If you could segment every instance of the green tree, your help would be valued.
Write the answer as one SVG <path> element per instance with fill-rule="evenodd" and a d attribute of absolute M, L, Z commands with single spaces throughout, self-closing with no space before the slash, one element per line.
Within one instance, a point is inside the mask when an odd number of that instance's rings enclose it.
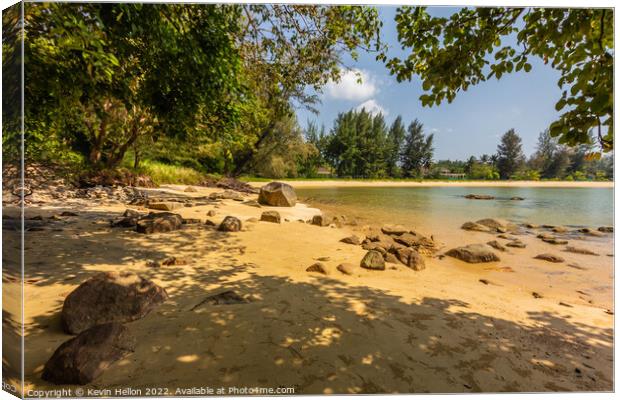
<path fill-rule="evenodd" d="M 603 151 L 613 150 L 613 94 L 614 22 L 612 9 L 580 8 L 569 9 L 488 7 L 464 8 L 448 17 L 434 17 L 428 14 L 425 7 L 399 7 L 395 17 L 400 44 L 412 51 L 405 59 L 393 58 L 388 60 L 385 54 L 379 55 L 399 81 L 420 77 L 425 93 L 420 98 L 423 105 L 439 104 L 444 100 L 452 101 L 458 92 L 494 77 L 499 79 L 505 74 L 521 71 L 529 72 L 532 68 L 529 62 L 531 57 L 538 57 L 560 72 L 558 86 L 564 90 L 555 106 L 556 110 L 564 112 L 549 127 L 551 135 L 560 138 L 560 143 L 571 146 L 588 141 L 588 134 L 592 129 L 597 131 L 598 144 Z M 512 36 L 516 36 L 516 43 L 510 44 Z"/>
<path fill-rule="evenodd" d="M 509 129 L 502 137 L 497 149 L 497 165 L 501 179 L 509 179 L 516 173 L 517 173 L 524 163 L 525 157 L 522 150 L 522 142 L 520 137 L 513 129 Z"/>
<path fill-rule="evenodd" d="M 416 118 L 409 126 L 403 150 L 401 157 L 403 176 L 408 177 L 423 177 L 425 173 L 431 166 L 434 149 L 433 146 L 433 134 L 425 136 L 423 132 L 423 125 Z"/>
<path fill-rule="evenodd" d="M 401 174 L 400 165 L 400 155 L 406 134 L 406 130 L 401 117 L 400 114 L 393 122 L 389 129 L 387 137 L 385 161 L 386 161 L 386 172 L 389 177 L 399 177 Z"/>

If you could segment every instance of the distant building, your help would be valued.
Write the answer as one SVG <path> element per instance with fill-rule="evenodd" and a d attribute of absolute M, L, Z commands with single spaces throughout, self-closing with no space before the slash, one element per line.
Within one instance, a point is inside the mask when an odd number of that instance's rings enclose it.
<path fill-rule="evenodd" d="M 324 177 L 328 177 L 332 175 L 332 174 L 331 170 L 325 167 L 318 167 L 316 172 L 318 176 Z"/>
<path fill-rule="evenodd" d="M 439 174 L 440 177 L 451 179 L 465 179 L 467 174 L 463 173 L 452 173 L 449 169 L 443 168 L 444 169 L 440 169 Z"/>

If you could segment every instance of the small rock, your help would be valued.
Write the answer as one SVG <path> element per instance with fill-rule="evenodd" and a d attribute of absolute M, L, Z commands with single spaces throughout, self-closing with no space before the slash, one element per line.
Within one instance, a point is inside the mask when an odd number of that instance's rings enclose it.
<path fill-rule="evenodd" d="M 514 196 L 509 199 L 515 201 L 520 201 L 525 200 L 525 198 L 517 196 Z"/>
<path fill-rule="evenodd" d="M 598 231 L 606 233 L 613 233 L 614 231 L 614 230 L 613 226 L 602 226 L 598 228 Z"/>
<path fill-rule="evenodd" d="M 217 225 L 214 221 L 210 220 L 206 220 L 205 223 L 206 226 L 215 226 Z"/>
<path fill-rule="evenodd" d="M 526 223 L 523 225 L 527 228 L 532 229 L 539 229 L 540 227 L 540 225 L 531 223 Z"/>
<path fill-rule="evenodd" d="M 486 285 L 488 285 L 491 283 L 488 280 L 484 279 L 479 279 L 479 283 L 480 282 Z"/>
<path fill-rule="evenodd" d="M 343 238 L 343 239 L 340 240 L 340 242 L 353 245 L 358 245 L 360 244 L 360 240 L 358 236 L 354 235 Z"/>
<path fill-rule="evenodd" d="M 147 208 L 152 209 L 166 211 L 172 211 L 183 206 L 183 203 L 178 202 L 174 202 L 168 201 L 170 202 L 149 202 L 147 206 Z"/>
<path fill-rule="evenodd" d="M 167 266 L 181 265 L 185 265 L 189 263 L 188 262 L 187 260 L 183 258 L 178 258 L 173 256 L 167 258 L 163 260 L 161 264 Z"/>
<path fill-rule="evenodd" d="M 552 231 L 556 233 L 564 233 L 568 232 L 568 228 L 567 228 L 563 226 L 554 226 L 556 227 L 552 228 Z"/>
<path fill-rule="evenodd" d="M 83 331 L 77 336 L 61 344 L 46 363 L 43 370 L 42 379 L 57 384 L 71 384 L 84 385 L 93 381 L 115 362 L 125 357 L 134 351 L 136 341 L 134 337 L 130 335 L 128 328 L 119 323 L 107 323 L 98 325 Z"/>
<path fill-rule="evenodd" d="M 568 241 L 564 239 L 560 239 L 555 237 L 550 238 L 546 237 L 547 238 L 542 238 L 542 241 L 550 244 L 557 245 L 564 245 L 568 243 Z"/>
<path fill-rule="evenodd" d="M 278 211 L 264 211 L 261 215 L 260 220 L 262 221 L 281 224 L 281 217 Z"/>
<path fill-rule="evenodd" d="M 210 210 L 207 212 L 207 216 L 212 217 L 216 215 L 218 213 L 214 210 Z"/>
<path fill-rule="evenodd" d="M 584 248 L 577 247 L 571 246 L 567 246 L 565 249 L 566 252 L 570 252 L 573 253 L 586 255 L 599 256 L 599 254 L 591 250 Z"/>
<path fill-rule="evenodd" d="M 561 263 L 565 261 L 563 258 L 552 254 L 547 253 L 543 253 L 536 256 L 533 258 L 555 263 Z"/>
<path fill-rule="evenodd" d="M 219 231 L 230 232 L 236 232 L 240 231 L 242 226 L 241 221 L 237 218 L 233 216 L 228 216 L 224 218 L 224 219 L 221 223 L 218 228 Z"/>
<path fill-rule="evenodd" d="M 398 263 L 399 261 L 399 259 L 392 253 L 386 252 L 383 256 L 385 261 L 388 263 Z"/>
<path fill-rule="evenodd" d="M 355 267 L 353 264 L 349 263 L 342 263 L 337 266 L 337 270 L 346 275 L 352 275 L 354 272 Z"/>
<path fill-rule="evenodd" d="M 470 222 L 465 222 L 461 227 L 461 229 L 472 231 L 486 232 L 490 232 L 492 230 L 488 227 L 474 222 L 468 221 Z"/>
<path fill-rule="evenodd" d="M 543 297 L 543 296 L 536 292 L 532 292 L 532 296 L 537 299 L 539 299 Z"/>
<path fill-rule="evenodd" d="M 322 215 L 316 215 L 312 217 L 311 224 L 313 225 L 320 226 L 324 226 L 326 225 L 324 219 Z"/>
<path fill-rule="evenodd" d="M 516 230 L 517 226 L 508 221 L 503 219 L 490 218 L 487 218 L 476 221 L 477 225 L 478 224 L 486 226 L 491 229 L 497 231 L 501 233 L 505 233 L 510 230 Z"/>
<path fill-rule="evenodd" d="M 192 307 L 190 311 L 196 311 L 207 305 L 217 306 L 218 305 L 224 305 L 245 304 L 249 302 L 232 290 L 229 290 L 224 292 L 217 294 L 209 296 L 193 307 Z"/>
<path fill-rule="evenodd" d="M 495 199 L 495 197 L 490 195 L 471 194 L 470 194 L 463 196 L 467 199 L 489 200 Z"/>
<path fill-rule="evenodd" d="M 559 302 L 558 304 L 565 307 L 572 308 L 573 306 L 569 304 L 563 302 Z"/>
<path fill-rule="evenodd" d="M 518 240 L 518 238 L 514 236 L 505 234 L 499 234 L 501 235 L 497 235 L 497 237 L 503 239 L 513 241 Z"/>
<path fill-rule="evenodd" d="M 506 248 L 500 243 L 496 240 L 491 241 L 487 242 L 487 246 L 488 245 L 498 250 L 502 251 L 506 251 Z"/>
<path fill-rule="evenodd" d="M 518 240 L 514 240 L 507 243 L 506 244 L 507 247 L 518 248 L 526 248 L 526 244 L 521 241 L 517 239 Z"/>
<path fill-rule="evenodd" d="M 361 261 L 360 265 L 362 268 L 374 270 L 385 270 L 385 261 L 382 254 L 378 251 L 374 250 L 369 250 L 366 254 Z"/>
<path fill-rule="evenodd" d="M 152 260 L 148 260 L 145 265 L 149 268 L 153 268 L 155 269 L 160 268 L 160 264 L 157 262 Z"/>
<path fill-rule="evenodd" d="M 62 217 L 66 217 L 77 216 L 79 215 L 75 213 L 70 211 L 64 211 L 60 213 L 61 218 Z"/>
<path fill-rule="evenodd" d="M 383 225 L 381 229 L 382 233 L 386 234 L 387 235 L 401 235 L 408 232 L 409 230 L 403 226 L 401 225 Z"/>
<path fill-rule="evenodd" d="M 193 193 L 197 192 L 197 189 L 191 186 L 187 186 L 184 190 L 184 192 Z"/>
<path fill-rule="evenodd" d="M 195 218 L 183 218 L 182 223 L 187 225 L 188 224 L 199 224 L 202 222 L 201 219 Z"/>
<path fill-rule="evenodd" d="M 136 225 L 136 231 L 139 233 L 147 234 L 168 232 L 181 229 L 183 222 L 183 218 L 178 214 L 165 212 L 161 213 L 152 213 L 137 220 Z"/>
<path fill-rule="evenodd" d="M 330 259 L 330 257 L 328 256 L 322 256 L 324 257 L 320 257 L 315 260 L 319 261 L 329 261 Z"/>
<path fill-rule="evenodd" d="M 306 272 L 313 272 L 322 274 L 327 275 L 327 270 L 325 266 L 322 262 L 317 262 L 306 268 Z"/>
<path fill-rule="evenodd" d="M 481 244 L 472 244 L 466 246 L 454 248 L 445 253 L 447 255 L 456 258 L 469 263 L 480 263 L 500 261 L 500 258 L 487 247 Z"/>
<path fill-rule="evenodd" d="M 585 233 L 586 235 L 596 237 L 603 237 L 604 235 L 604 233 L 594 230 L 590 228 L 581 228 L 583 229 L 579 229 L 579 232 Z"/>

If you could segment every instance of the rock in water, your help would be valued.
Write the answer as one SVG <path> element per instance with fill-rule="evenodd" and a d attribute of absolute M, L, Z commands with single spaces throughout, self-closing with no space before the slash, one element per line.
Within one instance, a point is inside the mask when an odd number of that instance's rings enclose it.
<path fill-rule="evenodd" d="M 348 244 L 357 245 L 361 244 L 360 243 L 360 238 L 355 235 L 351 235 L 353 236 L 346 237 L 340 240 L 340 242 Z"/>
<path fill-rule="evenodd" d="M 82 332 L 77 336 L 65 342 L 59 346 L 45 365 L 42 375 L 42 379 L 57 384 L 76 384 L 81 385 L 88 384 L 99 376 L 112 364 L 133 352 L 135 347 L 135 338 L 131 336 L 128 329 L 120 323 L 108 323 L 95 326 Z"/>
<path fill-rule="evenodd" d="M 230 232 L 235 232 L 240 231 L 240 230 L 242 226 L 241 221 L 237 218 L 232 216 L 228 216 L 224 218 L 224 219 L 221 223 L 218 228 L 219 231 Z"/>
<path fill-rule="evenodd" d="M 606 233 L 613 233 L 614 231 L 614 230 L 613 226 L 602 226 L 598 228 L 598 231 Z"/>
<path fill-rule="evenodd" d="M 327 270 L 325 266 L 322 262 L 317 262 L 306 268 L 306 272 L 313 272 L 320 273 L 326 275 L 328 274 Z"/>
<path fill-rule="evenodd" d="M 266 211 L 261 214 L 261 216 L 260 220 L 262 221 L 276 223 L 281 223 L 281 218 L 280 214 L 276 211 Z"/>
<path fill-rule="evenodd" d="M 490 195 L 471 194 L 470 194 L 463 196 L 467 199 L 471 199 L 490 200 L 495 199 L 495 197 Z"/>
<path fill-rule="evenodd" d="M 279 182 L 271 182 L 260 189 L 258 201 L 260 204 L 281 207 L 292 207 L 296 205 L 297 197 L 293 187 L 285 183 Z"/>
<path fill-rule="evenodd" d="M 165 301 L 168 297 L 166 291 L 151 281 L 129 272 L 110 272 L 98 274 L 83 283 L 67 296 L 64 302 L 61 315 L 61 322 L 64 330 L 71 334 L 77 334 L 96 325 L 112 322 L 127 322 L 136 320 L 145 316 L 153 309 Z"/>
<path fill-rule="evenodd" d="M 506 220 L 501 219 L 489 218 L 479 220 L 475 222 L 478 224 L 483 225 L 493 230 L 495 230 L 501 233 L 505 233 L 505 232 L 514 230 L 518 227 L 514 224 L 513 224 Z"/>
<path fill-rule="evenodd" d="M 542 254 L 540 254 L 533 258 L 555 263 L 561 263 L 565 261 L 563 258 L 552 254 L 546 253 Z"/>
<path fill-rule="evenodd" d="M 374 250 L 369 250 L 366 254 L 361 261 L 360 265 L 362 268 L 376 270 L 385 270 L 385 261 L 381 252 Z"/>
<path fill-rule="evenodd" d="M 183 222 L 181 215 L 167 212 L 161 213 L 152 213 L 139 219 L 136 223 L 136 231 L 139 233 L 147 234 L 168 232 L 181 229 Z"/>
<path fill-rule="evenodd" d="M 478 223 L 472 222 L 465 222 L 461 227 L 461 229 L 466 230 L 473 231 L 486 232 L 490 232 L 491 230 L 490 228 L 484 225 Z"/>
<path fill-rule="evenodd" d="M 500 258 L 487 247 L 481 244 L 474 244 L 465 246 L 452 249 L 447 252 L 446 255 L 456 258 L 469 263 L 480 263 L 489 262 L 500 261 Z"/>

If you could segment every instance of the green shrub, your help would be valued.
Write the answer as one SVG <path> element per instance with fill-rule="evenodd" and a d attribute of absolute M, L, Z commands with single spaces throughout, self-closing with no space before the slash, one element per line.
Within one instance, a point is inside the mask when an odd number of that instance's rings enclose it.
<path fill-rule="evenodd" d="M 138 172 L 150 176 L 153 181 L 157 184 L 199 184 L 207 178 L 204 175 L 194 169 L 186 167 L 166 164 L 156 161 L 144 160 L 141 164 Z"/>

